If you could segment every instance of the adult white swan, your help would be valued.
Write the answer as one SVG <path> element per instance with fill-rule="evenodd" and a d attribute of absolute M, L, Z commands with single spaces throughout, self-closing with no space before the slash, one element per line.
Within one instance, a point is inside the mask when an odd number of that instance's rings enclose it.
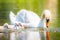
<path fill-rule="evenodd" d="M 15 24 L 17 22 L 17 23 L 21 23 L 23 25 L 27 27 L 46 27 L 46 21 L 44 21 L 44 19 L 49 20 L 50 19 L 50 11 L 47 10 L 45 10 L 44 13 L 43 13 L 42 18 L 39 17 L 37 14 L 31 11 L 28 11 L 24 9 L 18 12 L 16 16 L 12 12 L 10 12 L 10 16 L 9 17 L 10 17 L 11 24 Z M 39 32 L 36 31 L 35 33 L 34 31 L 28 31 L 26 32 L 27 35 L 22 39 L 21 40 L 41 40 L 41 36 L 40 35 Z M 12 35 L 11 35 L 12 36 Z M 22 38 L 22 37 L 21 38 Z M 19 40 L 20 40 L 20 39 Z"/>

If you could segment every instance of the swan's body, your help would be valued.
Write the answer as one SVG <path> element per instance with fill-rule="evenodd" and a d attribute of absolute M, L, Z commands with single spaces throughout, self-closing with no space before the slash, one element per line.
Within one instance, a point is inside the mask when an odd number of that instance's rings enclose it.
<path fill-rule="evenodd" d="M 39 16 L 35 13 L 30 11 L 24 10 L 22 10 L 17 13 L 17 17 L 16 18 L 17 22 L 19 22 L 23 23 L 23 24 L 28 26 L 29 27 L 37 27 L 40 21 L 40 20 Z"/>
<path fill-rule="evenodd" d="M 13 17 L 13 15 L 10 16 L 10 19 L 14 18 L 14 20 L 11 20 L 11 22 L 12 24 L 15 24 L 15 22 L 18 22 L 19 23 L 20 22 L 22 25 L 26 25 L 27 27 L 46 27 L 45 23 L 46 21 L 42 21 L 39 16 L 35 13 L 30 11 L 27 11 L 27 10 L 21 10 L 21 11 L 19 11 L 17 14 L 16 17 Z M 26 35 L 26 36 L 24 36 L 24 38 L 23 37 L 21 37 L 22 38 L 22 40 L 41 40 L 41 36 L 40 36 L 39 32 L 36 31 L 36 32 L 35 31 L 26 31 L 26 32 L 24 32 L 25 34 L 22 34 L 22 35 Z M 44 32 L 45 34 L 46 32 Z M 27 34 L 27 35 L 26 34 Z M 46 35 L 46 34 L 45 35 Z M 20 39 L 19 40 L 20 40 Z"/>

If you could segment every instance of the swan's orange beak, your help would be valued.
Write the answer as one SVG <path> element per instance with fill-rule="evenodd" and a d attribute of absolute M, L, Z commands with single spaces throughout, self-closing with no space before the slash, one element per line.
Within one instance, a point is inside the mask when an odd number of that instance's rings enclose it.
<path fill-rule="evenodd" d="M 50 19 L 46 19 L 46 26 L 48 29 Z"/>

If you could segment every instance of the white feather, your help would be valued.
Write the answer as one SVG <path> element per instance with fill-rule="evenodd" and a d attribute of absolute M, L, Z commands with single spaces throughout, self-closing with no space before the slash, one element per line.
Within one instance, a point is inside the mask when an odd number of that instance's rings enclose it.
<path fill-rule="evenodd" d="M 16 17 L 12 11 L 11 10 L 9 16 L 11 24 L 14 24 L 16 21 Z"/>

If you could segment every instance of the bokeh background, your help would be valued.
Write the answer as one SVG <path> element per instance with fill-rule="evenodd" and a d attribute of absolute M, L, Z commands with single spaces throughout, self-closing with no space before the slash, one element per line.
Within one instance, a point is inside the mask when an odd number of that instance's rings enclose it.
<path fill-rule="evenodd" d="M 46 9 L 50 10 L 51 12 L 51 17 L 50 28 L 59 28 L 60 26 L 60 0 L 0 0 L 0 25 L 2 25 L 7 22 L 8 23 L 10 24 L 9 15 L 10 11 L 13 11 L 16 15 L 18 11 L 22 9 L 26 9 L 32 11 L 36 13 L 41 17 L 42 11 Z M 60 40 L 60 32 L 50 32 L 50 40 Z M 0 39 L 1 40 L 8 40 L 6 39 L 2 36 Z"/>

